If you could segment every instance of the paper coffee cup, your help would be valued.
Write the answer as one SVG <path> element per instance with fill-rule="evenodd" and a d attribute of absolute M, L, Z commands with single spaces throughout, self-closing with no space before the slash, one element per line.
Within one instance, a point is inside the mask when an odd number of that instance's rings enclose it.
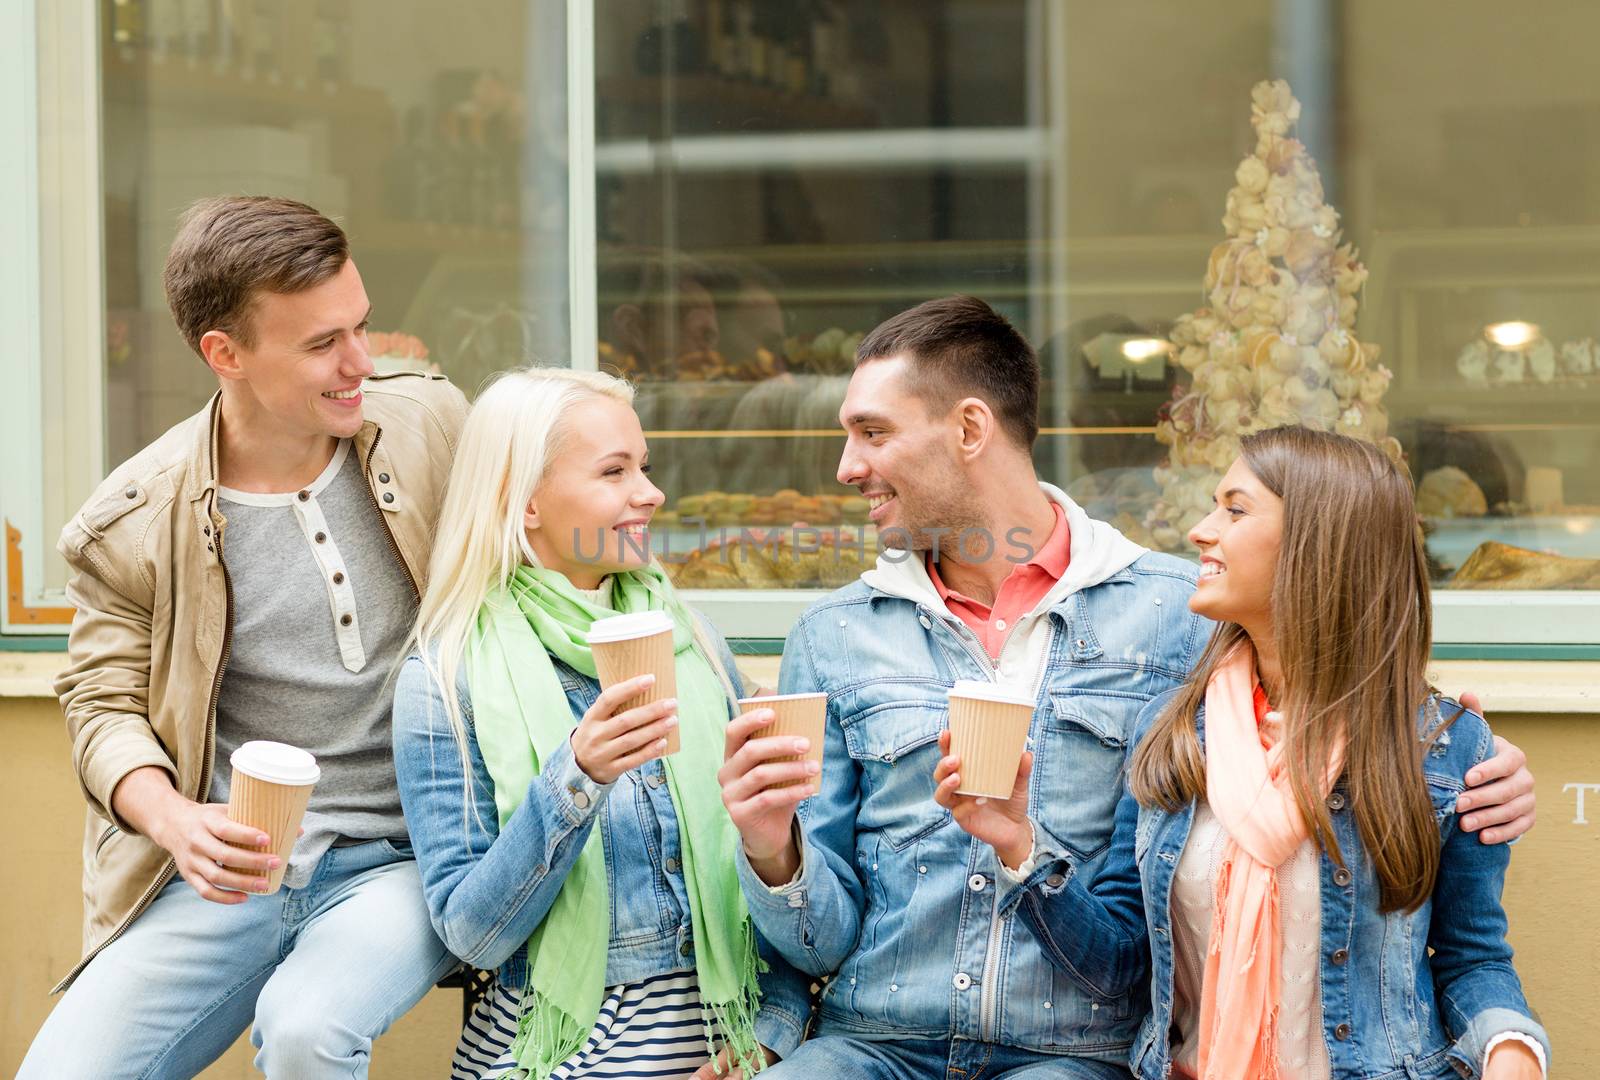
<path fill-rule="evenodd" d="M 594 621 L 588 635 L 602 689 L 644 674 L 654 674 L 657 680 L 651 689 L 626 701 L 621 709 L 629 709 L 676 696 L 674 626 L 671 617 L 661 611 L 648 611 L 611 617 Z M 668 732 L 666 754 L 675 754 L 680 748 L 680 731 L 675 727 Z"/>
<path fill-rule="evenodd" d="M 951 732 L 951 754 L 960 758 L 961 783 L 957 790 L 961 794 L 1007 799 L 1011 796 L 1033 717 L 1034 701 L 1023 692 L 1005 685 L 973 680 L 963 680 L 955 683 L 949 692 L 949 728 Z"/>
<path fill-rule="evenodd" d="M 816 762 L 820 769 L 823 762 L 827 695 L 823 693 L 801 693 L 797 694 L 755 697 L 739 699 L 739 705 L 744 712 L 765 708 L 772 709 L 777 716 L 773 722 L 756 732 L 754 737 L 765 738 L 778 736 L 807 738 L 811 748 L 805 755 L 791 755 L 768 759 L 772 763 L 798 762 L 804 760 Z M 810 781 L 802 779 L 771 785 L 775 787 L 796 786 Z"/>
<path fill-rule="evenodd" d="M 280 888 L 312 790 L 321 773 L 312 754 L 292 746 L 272 741 L 251 741 L 243 744 L 231 754 L 232 775 L 228 811 L 228 819 L 262 830 L 271 838 L 265 846 L 234 845 L 248 850 L 275 854 L 280 860 L 280 867 L 267 873 L 267 893 L 275 893 Z"/>

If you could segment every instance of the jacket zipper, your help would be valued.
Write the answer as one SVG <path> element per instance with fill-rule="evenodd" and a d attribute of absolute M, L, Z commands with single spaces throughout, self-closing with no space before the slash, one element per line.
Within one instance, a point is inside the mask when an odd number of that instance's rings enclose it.
<path fill-rule="evenodd" d="M 420 588 L 400 548 L 386 517 L 371 487 L 370 480 L 372 460 L 381 437 L 381 428 L 375 432 L 372 444 L 369 448 L 363 468 L 364 476 L 364 488 L 367 492 L 380 521 L 392 552 L 406 576 L 415 596 L 420 600 Z"/>
<path fill-rule="evenodd" d="M 998 911 L 998 881 L 990 913 L 990 928 L 980 986 L 980 1040 L 994 1041 L 995 1016 L 998 1004 L 998 974 L 1002 929 Z M 996 672 L 992 662 L 968 627 L 963 623 L 956 628 L 957 639 L 992 679 Z"/>
<path fill-rule="evenodd" d="M 995 1016 L 998 1004 L 999 959 L 1001 951 L 1002 927 L 998 911 L 999 884 L 996 880 L 991 898 L 989 934 L 980 984 L 980 1039 L 986 1042 L 994 1041 Z M 992 681 L 997 673 L 992 662 L 970 629 L 964 623 L 960 626 L 964 641 L 970 641 L 968 652 L 978 656 Z"/>
<path fill-rule="evenodd" d="M 993 662 L 969 628 L 958 620 L 954 625 L 929 609 L 919 606 L 919 609 L 932 619 L 936 619 L 953 630 L 957 640 L 970 657 L 975 660 L 992 682 L 996 671 Z"/>
<path fill-rule="evenodd" d="M 998 1000 L 998 973 L 1002 928 L 998 912 L 998 881 L 991 899 L 989 932 L 984 962 L 979 982 L 980 1008 L 979 1039 L 986 1042 L 993 1041 L 993 1031 Z M 954 629 L 957 640 L 992 681 L 996 673 L 994 664 L 966 624 L 958 624 Z M 948 626 L 946 619 L 930 613 L 931 617 L 938 618 Z"/>
<path fill-rule="evenodd" d="M 233 598 L 231 579 L 222 556 L 223 529 L 219 526 L 216 537 L 218 563 L 223 572 L 225 588 L 225 625 L 223 642 L 208 704 L 206 736 L 198 796 L 202 797 L 209 789 L 209 781 L 213 764 L 216 712 L 223 674 L 231 653 L 231 639 L 233 624 Z M 67 987 L 98 954 L 120 937 L 147 908 L 175 875 L 176 861 L 169 857 L 158 876 L 118 928 L 75 966 L 64 979 L 53 988 L 52 993 L 58 993 Z M 102 847 L 109 834 L 99 842 Z"/>

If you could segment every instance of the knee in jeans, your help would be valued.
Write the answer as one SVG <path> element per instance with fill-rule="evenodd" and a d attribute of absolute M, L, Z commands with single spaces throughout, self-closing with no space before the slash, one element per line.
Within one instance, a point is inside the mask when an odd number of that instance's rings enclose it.
<path fill-rule="evenodd" d="M 258 1064 L 270 1076 L 316 1075 L 316 1065 L 360 1059 L 370 1052 L 371 1039 L 349 1027 L 319 994 L 305 994 L 302 988 L 277 988 L 269 985 L 257 1003 L 252 1041 L 259 1051 Z"/>

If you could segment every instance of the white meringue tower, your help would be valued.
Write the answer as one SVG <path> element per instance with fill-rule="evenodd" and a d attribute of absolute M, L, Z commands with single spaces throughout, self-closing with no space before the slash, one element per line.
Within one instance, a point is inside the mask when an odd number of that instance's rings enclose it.
<path fill-rule="evenodd" d="M 1359 342 L 1354 336 L 1358 299 L 1368 273 L 1352 244 L 1341 245 L 1340 217 L 1325 201 L 1320 175 L 1302 142 L 1290 136 L 1301 110 L 1286 81 L 1262 81 L 1252 90 L 1252 124 L 1258 137 L 1254 152 L 1238 165 L 1222 223 L 1229 235 L 1210 253 L 1204 283 L 1210 305 L 1178 318 L 1171 335 L 1176 363 L 1193 377 L 1187 386 L 1180 385 L 1158 421 L 1156 439 L 1170 447 L 1167 462 L 1154 470 L 1161 495 L 1145 522 L 1158 548 L 1185 551 L 1187 531 L 1211 509 L 1214 486 L 1238 454 L 1240 435 L 1294 422 L 1381 442 L 1398 459 L 1399 445 L 1387 437 L 1388 418 L 1382 403 L 1393 373 L 1376 363 L 1378 346 Z"/>

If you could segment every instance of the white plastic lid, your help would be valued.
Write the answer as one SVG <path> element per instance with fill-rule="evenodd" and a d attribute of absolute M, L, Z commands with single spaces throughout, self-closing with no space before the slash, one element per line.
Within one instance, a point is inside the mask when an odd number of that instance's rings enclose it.
<path fill-rule="evenodd" d="M 302 749 L 278 742 L 259 740 L 244 743 L 231 754 L 230 760 L 234 769 L 266 782 L 292 786 L 303 786 L 313 784 L 320 778 L 320 769 L 312 754 Z"/>
<path fill-rule="evenodd" d="M 588 643 L 607 643 L 645 637 L 665 631 L 670 631 L 675 627 L 671 618 L 665 611 L 653 610 L 609 617 L 593 622 L 587 636 Z"/>
<path fill-rule="evenodd" d="M 952 697 L 961 697 L 1007 704 L 1023 705 L 1032 708 L 1035 703 L 1032 697 L 1019 688 L 1009 685 L 978 680 L 959 680 L 951 688 L 948 694 Z"/>

